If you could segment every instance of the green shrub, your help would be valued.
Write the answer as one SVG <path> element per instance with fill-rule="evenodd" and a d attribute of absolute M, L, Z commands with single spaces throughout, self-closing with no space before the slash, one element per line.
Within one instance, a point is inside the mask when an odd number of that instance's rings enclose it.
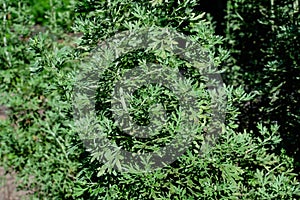
<path fill-rule="evenodd" d="M 246 94 L 242 87 L 224 86 L 227 96 L 226 119 L 221 136 L 215 145 L 208 148 L 199 156 L 203 139 L 202 131 L 186 152 L 174 162 L 161 169 L 146 173 L 132 172 L 122 172 L 105 166 L 97 160 L 97 155 L 91 154 L 86 150 L 74 121 L 73 101 L 75 78 L 81 73 L 79 63 L 88 59 L 100 40 L 104 41 L 118 32 L 127 30 L 131 27 L 141 27 L 154 26 L 167 27 L 189 35 L 207 51 L 215 66 L 219 67 L 228 57 L 228 51 L 218 47 L 222 45 L 223 39 L 215 35 L 210 21 L 201 13 L 192 14 L 195 1 L 118 1 L 78 1 L 76 22 L 73 27 L 74 30 L 83 34 L 79 41 L 70 34 L 60 34 L 66 31 L 60 26 L 36 34 L 32 27 L 35 23 L 31 8 L 22 3 L 16 4 L 6 1 L 1 1 L 0 15 L 2 20 L 0 36 L 7 39 L 0 41 L 1 46 L 0 83 L 0 104 L 8 107 L 8 119 L 0 121 L 0 137 L 1 141 L 0 162 L 7 170 L 14 168 L 22 182 L 21 188 L 34 190 L 33 199 L 240 199 L 297 199 L 300 195 L 300 185 L 293 172 L 293 159 L 287 156 L 283 150 L 280 154 L 271 153 L 281 141 L 277 125 L 264 126 L 256 124 L 261 137 L 254 137 L 250 131 L 238 131 L 241 122 L 237 119 L 242 110 L 237 108 L 255 98 L 254 93 Z M 121 71 L 134 66 L 141 60 L 165 62 L 169 65 L 181 68 L 184 75 L 193 80 L 194 86 L 203 96 L 198 102 L 202 107 L 204 118 L 210 118 L 212 105 L 207 89 L 201 85 L 205 76 L 192 69 L 183 61 L 169 54 L 165 57 L 138 50 L 125 55 L 118 63 L 119 74 L 107 73 L 104 81 L 99 80 L 99 86 L 111 87 L 112 79 L 121 75 Z M 148 116 L 139 104 L 140 101 L 154 97 L 163 102 L 169 103 L 171 112 L 179 113 L 176 109 L 176 99 L 163 88 L 142 88 L 134 96 L 136 101 L 133 105 L 137 120 L 142 123 L 147 123 Z M 128 143 L 128 148 L 140 148 L 140 143 L 130 143 L 131 137 L 123 137 L 123 144 Z M 101 100 L 106 99 L 102 92 L 98 96 L 102 109 L 110 109 Z M 202 120 L 200 125 L 203 130 L 209 121 Z M 15 16 L 8 18 L 8 11 Z M 99 87 L 99 91 L 106 91 L 106 88 Z M 148 101 L 145 107 L 154 102 Z"/>
<path fill-rule="evenodd" d="M 257 131 L 255 124 L 260 121 L 264 121 L 266 124 L 275 122 L 280 126 L 279 131 L 283 139 L 281 145 L 289 154 L 295 158 L 295 164 L 298 165 L 298 173 L 300 168 L 300 151 L 299 146 L 300 138 L 298 132 L 300 127 L 299 120 L 300 115 L 299 110 L 300 90 L 300 67 L 299 53 L 300 47 L 297 39 L 299 36 L 299 23 L 300 19 L 299 10 L 299 1 L 295 0 L 273 1 L 258 1 L 254 2 L 246 0 L 239 1 L 235 0 L 228 1 L 226 39 L 232 56 L 229 62 L 228 72 L 226 75 L 229 84 L 245 85 L 246 91 L 257 91 L 261 94 L 255 99 L 246 105 L 241 116 L 240 121 L 244 123 L 242 127 Z"/>
<path fill-rule="evenodd" d="M 1 26 L 0 41 L 1 48 L 0 79 L 0 105 L 7 107 L 7 114 L 9 118 L 5 121 L 1 121 L 0 129 L 1 147 L 0 153 L 1 163 L 7 170 L 16 170 L 22 183 L 22 188 L 35 191 L 36 197 L 54 197 L 67 198 L 74 187 L 73 181 L 78 164 L 74 158 L 76 154 L 69 155 L 67 151 L 68 147 L 74 148 L 72 141 L 74 137 L 71 131 L 72 118 L 67 111 L 71 109 L 71 105 L 66 102 L 70 100 L 72 73 L 73 68 L 70 61 L 75 59 L 71 56 L 72 49 L 57 39 L 62 38 L 67 41 L 66 35 L 57 35 L 57 32 L 52 32 L 46 27 L 37 30 L 31 8 L 21 1 L 15 5 L 15 1 L 0 1 Z M 64 79 L 69 76 L 69 80 Z M 33 178 L 33 183 L 29 184 Z"/>

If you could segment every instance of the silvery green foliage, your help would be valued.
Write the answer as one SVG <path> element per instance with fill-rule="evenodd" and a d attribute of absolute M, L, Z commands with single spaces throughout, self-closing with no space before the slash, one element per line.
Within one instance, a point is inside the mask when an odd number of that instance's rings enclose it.
<path fill-rule="evenodd" d="M 137 164 L 148 160 L 147 168 L 153 164 L 154 169 L 174 162 L 179 156 L 185 152 L 191 142 L 202 134 L 200 129 L 205 125 L 207 130 L 204 139 L 207 143 L 210 137 L 217 137 L 221 131 L 225 116 L 226 99 L 221 77 L 213 66 L 208 53 L 199 44 L 194 42 L 188 37 L 167 28 L 158 28 L 154 26 L 142 29 L 138 27 L 131 31 L 118 33 L 113 37 L 106 40 L 92 55 L 81 68 L 75 90 L 75 110 L 79 109 L 75 114 L 79 124 L 79 131 L 84 139 L 88 149 L 93 151 L 93 160 L 103 161 L 106 165 L 101 170 L 102 174 L 109 165 L 123 171 L 130 166 L 121 166 L 123 162 L 142 168 L 143 164 Z M 193 70 L 193 76 L 199 78 L 196 82 L 194 78 L 185 78 L 179 71 L 186 65 L 192 66 L 188 70 Z M 144 57 L 128 59 L 125 55 L 135 50 L 137 54 L 142 48 Z M 105 139 L 106 135 L 114 135 L 117 140 L 115 144 Z M 209 116 L 207 113 L 200 115 L 201 107 L 209 107 Z M 137 59 L 136 67 L 127 65 L 126 61 L 134 61 Z M 98 127 L 91 130 L 97 120 L 97 113 L 99 117 Z M 99 89 L 95 91 L 95 85 L 99 85 Z M 210 97 L 205 101 L 199 101 L 204 98 Z M 148 55 L 152 53 L 152 61 Z M 155 107 L 162 104 L 163 108 Z M 180 58 L 174 60 L 174 55 Z M 207 126 L 205 121 L 211 121 Z M 104 152 L 110 152 L 107 157 Z M 144 142 L 141 138 L 148 138 Z M 125 137 L 127 133 L 131 138 Z M 124 150 L 129 145 L 130 149 Z M 138 149 L 132 153 L 132 149 Z M 143 151 L 153 152 L 148 153 Z"/>
<path fill-rule="evenodd" d="M 122 172 L 115 170 L 101 172 L 103 165 L 96 160 L 90 160 L 94 157 L 86 151 L 74 124 L 73 113 L 73 90 L 79 62 L 87 58 L 91 51 L 101 42 L 118 32 L 148 25 L 167 26 L 190 36 L 209 52 L 210 58 L 217 67 L 228 58 L 228 51 L 220 47 L 223 39 L 215 35 L 210 21 L 201 13 L 193 13 L 194 1 L 78 1 L 74 29 L 83 33 L 81 41 L 74 43 L 75 38 L 70 38 L 71 34 L 63 35 L 66 30 L 59 26 L 52 30 L 47 27 L 54 27 L 56 20 L 61 22 L 68 18 L 69 13 L 57 15 L 52 12 L 52 19 L 45 22 L 46 30 L 36 32 L 34 17 L 29 14 L 35 12 L 33 7 L 28 7 L 27 2 L 0 0 L 1 31 L 0 66 L 0 105 L 6 105 L 8 118 L 0 121 L 0 164 L 8 169 L 15 169 L 22 181 L 21 188 L 32 190 L 32 199 L 299 199 L 299 184 L 293 173 L 293 160 L 282 151 L 278 154 L 270 153 L 272 149 L 277 148 L 280 141 L 277 125 L 267 126 L 256 124 L 261 137 L 254 137 L 250 130 L 238 131 L 241 123 L 238 118 L 242 107 L 255 97 L 255 93 L 248 94 L 240 87 L 224 86 L 227 96 L 226 119 L 222 134 L 216 144 L 208 148 L 199 156 L 203 139 L 200 134 L 185 153 L 174 163 L 150 173 Z M 136 62 L 147 59 L 182 67 L 182 73 L 193 81 L 198 90 L 203 92 L 199 101 L 199 117 L 204 131 L 209 120 L 211 108 L 210 97 L 205 90 L 202 77 L 181 60 L 166 54 L 167 58 L 156 57 L 152 54 L 137 51 L 128 54 L 120 60 L 120 69 L 135 66 Z M 164 95 L 159 95 L 162 89 L 153 87 L 151 91 L 142 88 L 134 97 L 133 108 L 139 108 L 141 102 L 151 103 L 149 96 L 162 98 L 161 102 L 177 102 L 172 93 L 165 91 Z M 109 85 L 113 78 L 112 74 L 107 74 L 104 85 Z M 143 112 L 136 112 L 134 117 L 148 120 Z M 133 147 L 127 140 L 121 140 L 125 147 Z M 173 103 L 166 105 L 167 109 L 175 110 Z M 135 146 L 137 151 L 144 143 Z M 99 99 L 106 98 L 99 93 Z M 61 4 L 53 1 L 56 7 Z M 119 139 L 112 135 L 110 139 Z M 108 128 L 114 127 L 108 124 Z M 73 13 L 71 8 L 68 12 Z"/>
<path fill-rule="evenodd" d="M 256 138 L 248 131 L 238 132 L 239 124 L 238 117 L 242 111 L 237 108 L 255 98 L 256 93 L 246 94 L 242 87 L 234 88 L 226 85 L 227 97 L 228 101 L 226 123 L 223 129 L 223 134 L 216 145 L 206 149 L 205 153 L 200 157 L 202 136 L 196 139 L 186 153 L 173 163 L 163 168 L 147 173 L 139 173 L 135 170 L 124 172 L 111 168 L 98 162 L 96 158 L 102 154 L 95 154 L 91 156 L 92 162 L 87 164 L 85 170 L 91 173 L 81 173 L 77 188 L 74 196 L 83 198 L 138 199 L 270 199 L 285 198 L 296 199 L 299 194 L 299 182 L 295 179 L 295 175 L 291 172 L 293 168 L 292 159 L 286 156 L 284 152 L 278 155 L 268 152 L 276 147 L 280 141 L 278 126 L 265 127 L 260 124 L 257 125 L 262 137 Z M 98 2 L 84 1 L 78 4 L 79 19 L 76 21 L 75 30 L 83 32 L 82 42 L 79 47 L 81 52 L 90 52 L 107 39 L 117 33 L 127 30 L 131 31 L 142 27 L 153 26 L 169 27 L 189 35 L 207 50 L 214 64 L 218 66 L 228 58 L 228 51 L 219 47 L 223 41 L 222 37 L 215 36 L 210 21 L 201 13 L 193 13 L 194 1 L 152 1 L 152 3 L 136 1 L 102 1 Z M 159 62 L 169 62 L 181 67 L 185 75 L 201 85 L 201 75 L 195 73 L 189 65 L 184 66 L 181 60 L 165 59 L 163 60 L 139 50 L 128 54 L 113 65 L 125 70 L 146 61 Z M 120 135 L 111 135 L 110 139 L 118 141 L 125 148 L 138 152 L 141 147 L 145 147 L 144 143 L 135 143 L 126 137 L 120 137 Z M 203 129 L 205 132 L 205 124 L 209 122 L 210 100 L 209 96 L 203 92 L 203 97 L 199 103 L 202 110 L 199 115 L 203 117 Z M 115 68 L 100 83 L 100 88 L 109 90 L 113 83 L 113 76 L 122 77 L 121 69 Z M 139 95 L 133 97 L 136 103 L 143 102 L 143 96 L 156 96 L 156 91 L 152 88 L 150 95 L 148 90 L 140 91 Z M 102 122 L 106 124 L 110 131 L 114 132 L 114 124 L 101 118 Z M 107 97 L 104 92 L 99 94 L 99 98 L 103 100 Z M 106 155 L 112 160 L 118 156 Z"/>

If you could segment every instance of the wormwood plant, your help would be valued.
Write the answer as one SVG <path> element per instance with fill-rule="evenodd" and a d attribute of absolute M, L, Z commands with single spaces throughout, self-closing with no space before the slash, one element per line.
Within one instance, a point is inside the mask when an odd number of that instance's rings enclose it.
<path fill-rule="evenodd" d="M 285 148 L 287 152 L 295 158 L 295 162 L 299 173 L 299 133 L 299 118 L 300 116 L 298 103 L 300 96 L 299 90 L 300 82 L 299 71 L 300 73 L 299 49 L 300 45 L 297 39 L 300 33 L 299 30 L 299 1 L 295 0 L 276 1 L 258 1 L 254 2 L 245 0 L 241 1 L 228 1 L 227 20 L 227 38 L 228 46 L 232 54 L 229 70 L 227 77 L 232 84 L 244 84 L 247 91 L 257 90 L 261 94 L 245 107 L 241 120 L 246 124 L 242 126 L 258 131 L 257 130 L 254 123 L 262 120 L 266 123 L 272 123 L 276 122 L 280 126 L 279 130 L 282 137 L 281 147 Z"/>
<path fill-rule="evenodd" d="M 49 20 L 53 27 L 54 26 L 62 26 L 65 28 L 70 28 L 72 22 L 73 16 L 73 10 L 69 7 L 72 6 L 73 1 L 71 0 L 64 0 L 60 1 L 54 0 L 47 0 L 43 1 L 33 0 L 34 1 L 29 1 L 26 3 L 30 6 L 31 10 L 31 14 L 33 15 L 34 19 L 35 22 L 42 25 L 49 25 Z"/>
<path fill-rule="evenodd" d="M 203 138 L 202 134 L 211 114 L 211 99 L 203 83 L 203 75 L 196 72 L 187 62 L 167 53 L 165 57 L 140 50 L 126 54 L 109 67 L 117 67 L 118 71 L 108 72 L 98 82 L 98 111 L 111 109 L 103 100 L 109 98 L 105 95 L 112 85 L 113 78 L 122 76 L 121 72 L 145 61 L 162 63 L 174 68 L 179 68 L 184 76 L 190 78 L 192 87 L 202 92 L 198 101 L 202 129 L 187 151 L 174 162 L 163 168 L 146 173 L 140 173 L 136 171 L 122 172 L 110 167 L 103 168 L 104 164 L 97 160 L 97 156 L 88 152 L 81 141 L 79 129 L 74 123 L 74 112 L 73 91 L 76 76 L 80 73 L 78 66 L 80 60 L 86 60 L 98 44 L 120 31 L 131 30 L 148 26 L 168 27 L 184 33 L 200 44 L 207 52 L 214 65 L 217 67 L 228 58 L 228 51 L 215 46 L 222 46 L 223 39 L 215 35 L 210 22 L 204 15 L 193 11 L 196 1 L 83 1 L 77 2 L 74 30 L 83 34 L 78 46 L 69 35 L 61 34 L 66 31 L 63 26 L 58 26 L 54 29 L 50 29 L 58 18 L 45 23 L 46 30 L 37 34 L 32 27 L 36 22 L 31 14 L 33 9 L 25 3 L 18 3 L 2 0 L 0 6 L 1 23 L 0 78 L 0 103 L 8 108 L 8 119 L 0 122 L 0 136 L 1 140 L 0 163 L 8 170 L 12 168 L 17 171 L 22 183 L 19 188 L 33 190 L 32 199 L 298 199 L 300 194 L 299 184 L 292 171 L 294 161 L 283 152 L 279 154 L 271 153 L 281 140 L 278 133 L 278 126 L 274 125 L 266 127 L 257 123 L 260 137 L 253 137 L 250 130 L 238 131 L 239 125 L 238 117 L 241 111 L 239 107 L 254 98 L 254 94 L 247 94 L 242 87 L 224 86 L 227 98 L 226 119 L 221 136 L 216 144 L 199 155 Z M 131 96 L 132 116 L 136 119 L 136 123 L 145 124 L 149 123 L 149 107 L 157 102 L 174 116 L 179 113 L 176 96 L 172 92 L 161 86 L 152 85 L 147 87 L 142 87 Z M 117 141 L 126 148 L 133 151 L 146 150 L 154 150 L 159 145 L 168 143 L 172 133 L 167 133 L 147 143 L 136 141 L 132 138 L 119 135 L 112 124 L 108 124 L 112 134 L 106 135 L 109 139 Z M 61 17 L 68 17 L 63 10 Z"/>
<path fill-rule="evenodd" d="M 74 196 L 78 198 L 103 199 L 235 199 L 268 199 L 287 198 L 296 199 L 299 194 L 299 184 L 292 173 L 293 165 L 292 159 L 286 156 L 283 150 L 279 156 L 269 152 L 277 146 L 280 140 L 277 130 L 279 126 L 273 125 L 268 129 L 260 124 L 257 125 L 262 137 L 255 138 L 248 131 L 238 132 L 239 122 L 236 117 L 241 113 L 236 107 L 253 99 L 254 95 L 246 94 L 242 88 L 226 87 L 228 101 L 225 131 L 216 145 L 208 149 L 203 155 L 199 156 L 202 141 L 201 132 L 186 153 L 173 163 L 164 168 L 147 173 L 140 173 L 135 170 L 127 172 L 121 172 L 108 165 L 97 162 L 101 154 L 95 152 L 85 160 L 84 170 L 78 178 L 78 184 Z M 154 1 L 150 2 L 130 1 L 95 2 L 89 1 L 82 1 L 78 6 L 79 20 L 77 20 L 74 29 L 84 33 L 80 47 L 81 51 L 88 52 L 95 47 L 98 42 L 104 41 L 118 32 L 148 26 L 166 26 L 190 35 L 208 51 L 216 67 L 228 57 L 228 52 L 215 46 L 222 44 L 222 38 L 215 36 L 210 21 L 204 18 L 203 14 L 194 12 L 195 1 Z M 113 85 L 113 78 L 124 75 L 122 71 L 140 64 L 145 61 L 156 62 L 169 62 L 183 70 L 185 75 L 191 78 L 196 83 L 201 82 L 201 76 L 197 76 L 193 70 L 186 66 L 182 68 L 182 61 L 169 59 L 163 60 L 155 55 L 143 52 L 142 50 L 128 53 L 119 60 L 99 83 L 100 92 L 98 98 L 100 104 L 99 108 L 109 110 L 110 105 L 105 103 L 107 96 Z M 143 109 L 150 106 L 154 96 L 158 102 L 163 100 L 157 97 L 162 88 L 155 88 L 151 87 L 140 89 L 132 98 L 132 114 L 136 117 L 137 123 L 147 124 L 149 114 Z M 155 141 L 147 142 L 135 141 L 131 138 L 120 135 L 114 124 L 104 120 L 103 115 L 99 112 L 100 123 L 105 123 L 110 133 L 106 135 L 112 140 L 119 141 L 119 145 L 134 152 L 149 150 L 155 150 Z M 203 103 L 208 105 L 206 111 L 203 112 L 203 116 L 208 117 L 211 103 L 206 92 L 202 92 Z M 118 162 L 118 154 L 107 154 L 108 163 Z M 176 97 L 166 100 L 171 106 L 171 111 L 175 110 L 170 102 L 175 101 L 176 108 Z M 166 141 L 163 136 L 157 140 Z M 108 111 L 106 117 L 111 117 Z M 205 106 L 199 103 L 205 110 Z M 202 121 L 204 127 L 206 122 Z"/>
<path fill-rule="evenodd" d="M 25 2 L 5 1 L 0 2 L 1 28 L 0 35 L 1 39 L 0 68 L 0 105 L 7 108 L 7 120 L 1 121 L 0 130 L 1 146 L 0 151 L 1 165 L 7 170 L 17 171 L 21 183 L 20 187 L 24 190 L 28 190 L 34 193 L 35 198 L 59 198 L 68 198 L 74 186 L 73 181 L 78 163 L 71 159 L 75 156 L 67 152 L 68 147 L 74 148 L 72 144 L 73 136 L 70 128 L 72 123 L 71 118 L 67 111 L 70 110 L 71 105 L 67 103 L 72 89 L 70 82 L 72 78 L 70 60 L 73 60 L 71 47 L 64 44 L 68 43 L 57 40 L 65 36 L 58 36 L 56 32 L 52 32 L 47 28 L 52 25 L 48 22 L 42 29 L 38 29 L 32 15 L 33 9 Z M 65 79 L 69 76 L 69 81 Z"/>

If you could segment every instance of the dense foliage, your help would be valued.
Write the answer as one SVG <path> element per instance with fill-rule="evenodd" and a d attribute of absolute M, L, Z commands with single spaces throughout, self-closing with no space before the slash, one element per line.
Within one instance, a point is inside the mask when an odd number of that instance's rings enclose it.
<path fill-rule="evenodd" d="M 0 0 L 0 16 L 2 20 L 0 26 L 0 84 L 0 105 L 8 117 L 0 121 L 0 163 L 8 170 L 16 170 L 22 183 L 20 188 L 32 191 L 31 198 L 36 199 L 298 199 L 300 195 L 300 184 L 295 170 L 299 153 L 296 143 L 299 139 L 297 132 L 299 125 L 299 110 L 296 105 L 299 100 L 299 44 L 295 40 L 299 34 L 299 10 L 295 1 L 266 2 L 228 1 L 226 38 L 216 35 L 212 18 L 198 9 L 202 4 L 195 0 L 169 1 L 158 0 L 148 1 L 129 0 L 97 1 L 88 0 L 76 1 L 26 1 L 18 2 L 7 0 Z M 183 61 L 169 54 L 165 57 L 160 54 L 146 53 L 141 50 L 129 53 L 121 58 L 119 64 L 99 82 L 98 104 L 99 120 L 104 119 L 100 109 L 109 109 L 109 105 L 105 104 L 103 92 L 111 89 L 113 80 L 129 68 L 133 67 L 143 61 L 159 62 L 172 67 L 178 67 L 186 77 L 191 79 L 195 89 L 201 91 L 198 101 L 201 119 L 199 135 L 185 153 L 174 162 L 160 169 L 150 172 L 121 172 L 105 165 L 97 160 L 98 155 L 89 153 L 86 149 L 80 137 L 82 129 L 78 128 L 73 119 L 75 77 L 80 72 L 80 64 L 88 59 L 99 43 L 121 31 L 150 27 L 166 27 L 188 35 L 206 50 L 213 63 L 220 71 L 224 71 L 225 88 L 227 101 L 226 110 L 226 119 L 220 136 L 215 145 L 208 147 L 200 156 L 202 136 L 209 121 L 212 105 L 207 90 L 202 84 L 204 77 Z M 166 102 L 171 112 L 179 113 L 176 109 L 176 98 L 166 90 L 156 87 L 140 89 L 134 96 L 133 109 L 138 123 L 147 123 L 148 117 L 146 109 L 152 103 L 151 99 L 157 98 L 159 102 Z M 142 147 L 146 150 L 154 150 L 153 145 L 164 142 L 171 134 L 148 143 L 144 143 L 122 135 L 110 124 L 111 134 L 107 136 L 118 142 L 129 150 L 139 151 Z M 139 106 L 147 99 L 146 105 Z M 293 156 L 291 148 L 297 153 Z M 290 10 L 291 4 L 296 9 Z"/>
<path fill-rule="evenodd" d="M 232 57 L 229 61 L 229 70 L 228 83 L 245 86 L 246 91 L 258 91 L 259 95 L 249 103 L 247 107 L 242 110 L 242 114 L 240 120 L 244 128 L 247 127 L 257 132 L 255 124 L 260 121 L 267 123 L 276 123 L 280 126 L 279 130 L 282 140 L 280 147 L 285 148 L 289 155 L 295 157 L 295 164 L 299 173 L 300 167 L 300 151 L 299 147 L 300 137 L 299 135 L 300 123 L 299 103 L 300 99 L 300 61 L 299 57 L 300 51 L 300 44 L 297 40 L 300 35 L 300 22 L 299 1 L 295 0 L 277 1 L 256 1 L 255 5 L 252 1 L 245 0 L 241 1 L 228 1 L 226 24 L 227 23 L 226 35 L 228 46 L 231 52 Z"/>

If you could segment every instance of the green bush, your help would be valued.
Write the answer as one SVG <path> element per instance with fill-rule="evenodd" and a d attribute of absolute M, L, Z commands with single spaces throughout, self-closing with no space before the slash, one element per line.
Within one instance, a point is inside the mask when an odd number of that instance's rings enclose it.
<path fill-rule="evenodd" d="M 8 170 L 18 171 L 22 184 L 22 188 L 36 191 L 36 197 L 68 197 L 74 186 L 73 181 L 78 163 L 73 159 L 76 154 L 68 155 L 67 148 L 74 148 L 72 141 L 74 137 L 71 131 L 72 118 L 67 111 L 71 109 L 71 105 L 67 103 L 72 90 L 70 83 L 72 79 L 73 61 L 71 46 L 67 45 L 68 39 L 67 34 L 61 35 L 51 31 L 47 26 L 40 28 L 35 23 L 31 8 L 25 3 L 5 0 L 0 3 L 1 26 L 0 38 L 1 36 L 0 70 L 1 93 L 0 105 L 7 107 L 8 120 L 1 122 L 1 148 L 0 152 L 1 164 Z M 29 185 L 31 177 L 35 180 Z M 69 80 L 64 79 L 69 76 Z"/>
<path fill-rule="evenodd" d="M 1 40 L 0 87 L 0 105 L 5 105 L 8 109 L 8 119 L 0 121 L 0 137 L 1 141 L 0 162 L 7 170 L 15 169 L 22 182 L 19 188 L 34 190 L 33 199 L 297 199 L 300 195 L 300 185 L 293 172 L 294 162 L 283 150 L 278 154 L 273 153 L 281 141 L 277 125 L 264 126 L 258 122 L 256 125 L 261 137 L 254 137 L 251 131 L 238 131 L 241 123 L 238 118 L 242 111 L 243 105 L 255 98 L 255 93 L 246 93 L 242 87 L 225 86 L 227 100 L 226 111 L 226 118 L 221 135 L 214 146 L 209 147 L 200 155 L 203 134 L 212 114 L 212 102 L 207 89 L 203 85 L 206 76 L 194 70 L 184 61 L 167 53 L 165 58 L 162 54 L 148 53 L 140 50 L 126 54 L 112 67 L 117 67 L 119 74 L 107 72 L 103 80 L 99 80 L 98 106 L 99 118 L 108 116 L 101 115 L 101 109 L 106 110 L 110 108 L 103 101 L 107 98 L 104 93 L 111 89 L 113 80 L 129 68 L 133 67 L 141 61 L 152 61 L 181 69 L 184 75 L 192 80 L 193 86 L 201 95 L 198 104 L 202 110 L 198 136 L 186 152 L 175 161 L 163 168 L 146 173 L 138 172 L 122 172 L 107 166 L 97 160 L 98 156 L 87 151 L 80 136 L 80 127 L 76 126 L 73 116 L 74 112 L 74 89 L 76 82 L 75 78 L 82 72 L 80 63 L 90 58 L 100 40 L 104 41 L 119 32 L 134 28 L 139 28 L 151 26 L 166 27 L 188 35 L 206 50 L 214 65 L 219 68 L 229 57 L 228 51 L 222 48 L 224 39 L 215 35 L 210 19 L 206 19 L 204 15 L 193 11 L 197 1 L 153 1 L 149 2 L 137 1 L 101 1 L 97 2 L 88 0 L 77 2 L 75 23 L 71 28 L 76 32 L 83 33 L 81 38 L 74 37 L 75 33 L 68 33 L 64 26 L 53 26 L 55 21 L 46 22 L 45 29 L 37 34 L 33 25 L 38 23 L 32 14 L 34 11 L 24 3 L 16 4 L 6 0 L 0 2 L 0 14 L 2 19 L 0 36 L 5 39 Z M 178 114 L 176 100 L 169 91 L 161 87 L 140 89 L 134 96 L 133 110 L 139 123 L 147 123 L 148 115 L 144 109 L 153 103 L 150 98 L 157 98 L 156 102 L 165 102 L 172 113 Z M 121 139 L 122 144 L 133 151 L 141 149 L 142 144 L 129 137 L 123 137 L 110 125 L 112 135 L 107 135 L 113 140 Z M 63 11 L 60 19 L 67 18 L 72 10 Z M 150 101 L 143 107 L 138 104 L 145 99 Z M 154 141 L 147 150 L 153 150 Z"/>
<path fill-rule="evenodd" d="M 300 35 L 299 26 L 300 17 L 299 12 L 299 1 L 295 0 L 273 1 L 258 1 L 254 2 L 246 0 L 229 0 L 228 4 L 226 21 L 227 25 L 226 35 L 228 47 L 230 49 L 232 57 L 229 61 L 228 73 L 226 75 L 229 84 L 237 85 L 241 84 L 245 86 L 246 91 L 258 91 L 259 95 L 244 107 L 240 120 L 243 124 L 242 127 L 251 129 L 257 132 L 255 125 L 258 121 L 263 121 L 267 124 L 276 122 L 280 126 L 279 131 L 283 140 L 280 146 L 286 149 L 289 155 L 293 156 L 299 172 L 300 162 L 300 151 L 299 146 L 300 138 L 298 132 L 300 127 L 299 120 L 300 115 L 299 110 L 300 90 L 300 62 L 299 57 L 300 45 L 297 39 Z"/>

